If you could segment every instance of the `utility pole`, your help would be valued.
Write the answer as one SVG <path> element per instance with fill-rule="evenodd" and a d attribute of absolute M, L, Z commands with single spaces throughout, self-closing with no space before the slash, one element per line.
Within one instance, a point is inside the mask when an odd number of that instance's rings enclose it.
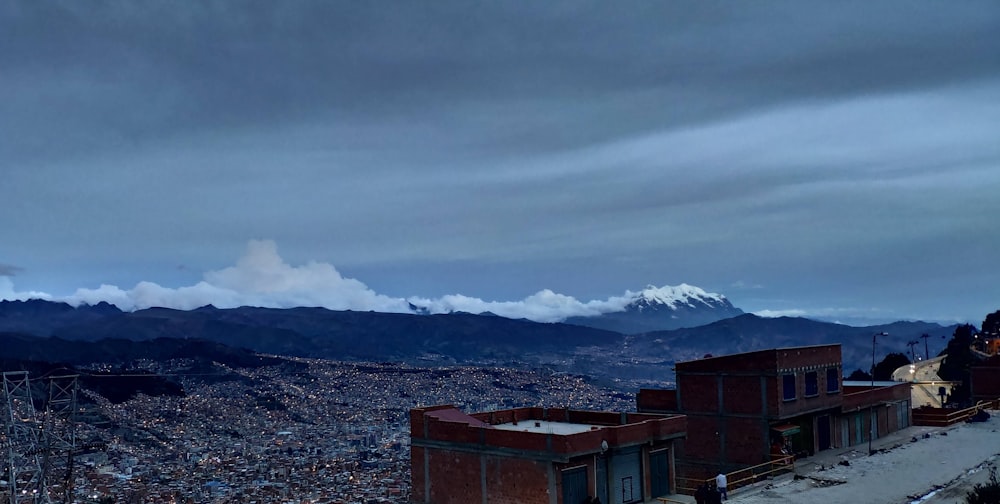
<path fill-rule="evenodd" d="M 914 348 L 918 343 L 919 342 L 915 340 L 911 340 L 906 344 L 910 347 L 911 357 L 911 362 L 915 362 L 916 360 Z"/>
<path fill-rule="evenodd" d="M 877 430 L 877 420 L 874 409 L 874 403 L 869 397 L 869 417 L 870 429 L 868 443 L 869 456 L 873 456 L 874 452 L 872 448 L 872 440 Z M 874 392 L 875 357 L 877 337 L 880 336 L 888 336 L 889 334 L 883 331 L 883 332 L 873 334 L 872 339 L 872 357 L 871 380 L 871 391 Z"/>
<path fill-rule="evenodd" d="M 930 335 L 925 333 L 920 337 L 924 339 L 925 347 L 925 360 L 929 360 L 928 340 L 930 337 Z"/>

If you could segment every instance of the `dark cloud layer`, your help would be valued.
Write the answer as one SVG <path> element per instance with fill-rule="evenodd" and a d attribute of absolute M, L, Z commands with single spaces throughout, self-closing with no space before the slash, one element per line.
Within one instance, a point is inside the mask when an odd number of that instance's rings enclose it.
<path fill-rule="evenodd" d="M 0 263 L 0 276 L 4 276 L 9 277 L 17 275 L 20 272 L 24 270 L 16 266 Z"/>
<path fill-rule="evenodd" d="M 974 318 L 997 305 L 990 257 L 1000 244 L 992 216 L 999 214 L 1000 158 L 1000 5 L 995 2 L 807 2 L 740 5 L 710 2 L 620 3 L 588 2 L 415 3 L 325 2 L 14 2 L 0 3 L 0 94 L 0 145 L 4 198 L 0 201 L 1 255 L 29 270 L 18 276 L 25 288 L 53 291 L 106 282 L 132 286 L 141 278 L 175 286 L 198 280 L 176 269 L 181 262 L 195 272 L 222 269 L 249 238 L 274 238 L 293 265 L 314 259 L 334 264 L 391 297 L 436 296 L 459 292 L 492 299 L 518 299 L 546 288 L 596 300 L 650 283 L 696 283 L 717 291 L 761 286 L 729 295 L 748 309 L 794 310 L 880 307 L 903 316 Z"/>

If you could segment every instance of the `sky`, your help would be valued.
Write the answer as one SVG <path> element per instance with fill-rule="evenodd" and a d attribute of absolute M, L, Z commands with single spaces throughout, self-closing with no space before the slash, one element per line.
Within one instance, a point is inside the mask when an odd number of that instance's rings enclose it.
<path fill-rule="evenodd" d="M 104 299 L 127 309 L 163 304 L 179 307 L 248 303 L 398 311 L 412 298 L 443 306 L 502 307 L 543 321 L 604 309 L 646 286 L 691 285 L 724 295 L 737 307 L 764 315 L 786 314 L 847 321 L 911 319 L 979 322 L 1000 305 L 1000 4 L 994 1 L 770 2 L 518 2 L 174 1 L 95 2 L 17 0 L 0 3 L 0 247 L 0 299 L 41 298 L 93 303 Z"/>

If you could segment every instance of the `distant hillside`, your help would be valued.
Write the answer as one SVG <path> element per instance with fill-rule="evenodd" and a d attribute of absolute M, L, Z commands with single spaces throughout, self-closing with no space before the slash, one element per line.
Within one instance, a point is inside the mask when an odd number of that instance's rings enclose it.
<path fill-rule="evenodd" d="M 891 336 L 878 338 L 878 356 L 894 351 L 909 354 L 908 341 L 919 340 L 918 353 L 923 354 L 923 333 L 933 336 L 927 341 L 932 356 L 940 351 L 955 327 L 923 322 L 903 322 L 867 327 L 856 327 L 801 318 L 762 318 L 748 313 L 694 327 L 626 335 L 617 332 L 562 323 L 538 323 L 495 316 L 460 313 L 429 315 L 339 311 L 317 308 L 272 309 L 247 307 L 221 310 L 210 306 L 188 311 L 155 308 L 128 313 L 106 307 L 79 307 L 41 301 L 0 303 L 0 332 L 7 331 L 3 341 L 7 355 L 78 363 L 114 358 L 124 361 L 141 358 L 164 359 L 200 354 L 241 367 L 252 366 L 257 353 L 348 360 L 387 361 L 430 361 L 450 363 L 543 365 L 549 368 L 610 377 L 628 376 L 646 379 L 668 379 L 672 362 L 777 347 L 841 343 L 847 371 L 870 366 L 872 334 L 885 331 Z M 633 305 L 633 314 L 664 317 L 666 302 L 643 295 Z M 43 344 L 22 339 L 31 336 L 51 337 Z M 687 305 L 674 299 L 674 306 Z"/>
<path fill-rule="evenodd" d="M 678 360 L 695 360 L 707 354 L 722 355 L 780 347 L 817 345 L 838 343 L 842 345 L 842 352 L 845 368 L 870 368 L 873 334 L 885 332 L 890 335 L 877 338 L 877 361 L 890 351 L 911 354 L 906 342 L 919 339 L 919 357 L 924 355 L 923 340 L 919 337 L 925 333 L 930 335 L 928 346 L 932 357 L 942 350 L 956 327 L 924 322 L 897 322 L 877 326 L 858 327 L 794 317 L 764 318 L 750 313 L 693 328 L 652 332 L 628 337 L 630 352 L 636 355 L 673 355 Z"/>
<path fill-rule="evenodd" d="M 651 286 L 633 295 L 622 311 L 608 313 L 587 317 L 570 317 L 564 322 L 572 324 L 609 330 L 625 334 L 631 334 L 698 326 L 740 315 L 743 311 L 735 307 L 723 295 L 706 292 L 698 287 L 683 284 L 679 286 L 655 287 Z"/>
<path fill-rule="evenodd" d="M 581 346 L 620 346 L 622 335 L 613 332 L 558 323 L 538 323 L 494 316 L 459 313 L 440 315 L 420 315 L 368 312 L 334 311 L 322 308 L 277 309 L 245 307 L 230 309 L 207 307 L 189 311 L 155 308 L 128 313 L 118 311 L 95 314 L 91 307 L 72 308 L 68 305 L 43 301 L 15 302 L 0 303 L 0 330 L 55 337 L 69 341 L 91 341 L 114 339 L 141 341 L 160 338 L 200 339 L 263 353 L 342 359 L 398 360 L 430 355 L 438 355 L 461 361 L 519 359 L 527 352 L 565 352 Z"/>

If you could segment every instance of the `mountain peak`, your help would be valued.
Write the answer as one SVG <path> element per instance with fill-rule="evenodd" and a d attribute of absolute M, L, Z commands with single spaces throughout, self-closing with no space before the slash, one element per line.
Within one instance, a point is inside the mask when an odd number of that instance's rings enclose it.
<path fill-rule="evenodd" d="M 630 334 L 698 326 L 743 314 L 743 311 L 733 306 L 722 294 L 710 293 L 696 286 L 683 283 L 676 286 L 659 286 L 649 285 L 639 292 L 627 291 L 623 298 L 616 298 L 627 303 L 618 310 L 606 312 L 595 316 L 577 316 L 566 319 L 567 323 L 580 325 Z"/>
<path fill-rule="evenodd" d="M 626 306 L 626 310 L 632 308 L 641 310 L 645 307 L 650 306 L 663 305 L 675 310 L 682 304 L 692 308 L 696 307 L 696 303 L 710 306 L 729 305 L 724 295 L 707 292 L 699 287 L 681 283 L 680 285 L 659 287 L 650 284 L 644 289 L 636 293 L 631 292 L 627 293 L 634 299 Z"/>

